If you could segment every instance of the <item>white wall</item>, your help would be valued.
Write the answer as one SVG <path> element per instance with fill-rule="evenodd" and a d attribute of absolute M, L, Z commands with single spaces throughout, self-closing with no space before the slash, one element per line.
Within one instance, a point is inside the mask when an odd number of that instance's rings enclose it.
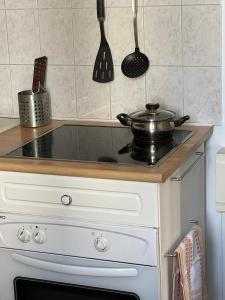
<path fill-rule="evenodd" d="M 207 271 L 209 291 L 209 300 L 225 300 L 225 294 L 223 294 L 223 290 L 225 286 L 225 274 L 222 273 L 222 264 L 225 257 L 222 252 L 222 242 L 225 238 L 222 235 L 222 215 L 216 211 L 216 204 L 215 198 L 216 194 L 215 187 L 215 176 L 216 168 L 215 170 L 216 154 L 221 147 L 225 147 L 225 75 L 225 4 L 222 0 L 222 69 L 222 103 L 223 121 L 222 126 L 215 126 L 214 133 L 207 145 L 206 171 L 207 171 L 206 187 L 207 203 Z"/>
<path fill-rule="evenodd" d="M 224 300 L 225 298 L 222 297 L 222 252 L 221 229 L 221 213 L 216 212 L 215 197 L 215 163 L 216 153 L 221 146 L 225 146 L 225 128 L 221 126 L 216 128 L 215 129 L 213 136 L 210 140 L 207 145 L 206 169 L 207 175 L 206 184 L 207 206 L 207 272 L 209 292 L 209 300 Z"/>

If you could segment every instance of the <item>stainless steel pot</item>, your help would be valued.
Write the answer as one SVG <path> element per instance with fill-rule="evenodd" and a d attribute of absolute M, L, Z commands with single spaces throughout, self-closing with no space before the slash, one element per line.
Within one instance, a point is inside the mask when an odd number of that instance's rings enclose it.
<path fill-rule="evenodd" d="M 167 154 L 174 148 L 174 143 L 173 145 L 172 139 L 164 141 L 165 142 L 155 142 L 139 139 L 135 139 L 134 137 L 133 141 L 121 149 L 117 152 L 121 155 L 123 154 L 130 153 L 131 158 L 137 161 L 143 161 L 150 165 L 153 165 L 161 159 Z"/>
<path fill-rule="evenodd" d="M 126 126 L 130 126 L 133 133 L 135 137 L 140 138 L 145 138 L 155 140 L 159 140 L 159 141 L 163 139 L 170 138 L 175 128 L 180 126 L 188 120 L 190 119 L 190 116 L 184 116 L 180 118 L 176 119 L 176 115 L 173 111 L 161 110 L 159 104 L 146 104 L 146 111 L 140 111 L 129 114 L 122 113 L 117 116 L 117 118 L 121 123 L 121 124 Z"/>

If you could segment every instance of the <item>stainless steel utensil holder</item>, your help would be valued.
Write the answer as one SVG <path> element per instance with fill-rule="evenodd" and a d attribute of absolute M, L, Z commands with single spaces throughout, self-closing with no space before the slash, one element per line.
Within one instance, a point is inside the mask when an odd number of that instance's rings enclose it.
<path fill-rule="evenodd" d="M 26 127 L 40 127 L 48 124 L 50 119 L 50 110 L 49 97 L 47 91 L 42 91 L 37 93 L 33 93 L 30 89 L 26 91 L 19 92 L 18 95 L 19 111 L 21 126 Z"/>

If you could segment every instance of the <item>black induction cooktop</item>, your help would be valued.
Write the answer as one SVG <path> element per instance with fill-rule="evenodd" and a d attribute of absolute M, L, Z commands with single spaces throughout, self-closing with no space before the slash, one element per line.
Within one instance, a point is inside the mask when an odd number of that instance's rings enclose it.
<path fill-rule="evenodd" d="M 193 131 L 180 129 L 174 130 L 173 136 L 168 140 L 164 140 L 160 142 L 153 142 L 148 140 L 138 139 L 134 139 L 130 128 L 95 126 L 89 126 L 63 125 L 38 137 L 6 155 L 9 157 L 56 160 L 71 161 L 94 162 L 104 163 L 141 165 L 150 167 L 157 166 L 188 139 L 192 136 Z"/>

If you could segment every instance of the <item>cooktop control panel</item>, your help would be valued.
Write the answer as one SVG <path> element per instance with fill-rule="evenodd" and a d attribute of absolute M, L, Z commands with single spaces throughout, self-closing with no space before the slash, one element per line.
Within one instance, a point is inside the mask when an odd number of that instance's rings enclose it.
<path fill-rule="evenodd" d="M 156 266 L 158 265 L 158 258 L 157 230 L 149 228 L 136 228 L 131 226 L 95 225 L 95 223 L 80 223 L 68 221 L 56 222 L 52 220 L 37 218 L 34 222 L 33 217 L 6 215 L 4 220 L 1 217 L 0 228 L 1 232 L 0 239 L 0 247 L 21 250 L 41 252 L 98 259 L 124 262 Z"/>
<path fill-rule="evenodd" d="M 36 225 L 34 230 L 31 225 L 28 228 L 24 226 L 21 226 L 18 231 L 17 234 L 18 239 L 22 242 L 25 243 L 27 243 L 31 241 L 32 238 L 34 242 L 38 244 L 42 244 L 46 242 L 47 236 L 46 232 L 48 228 L 42 229 L 37 226 Z"/>
<path fill-rule="evenodd" d="M 47 233 L 47 228 L 42 229 L 36 225 L 34 230 L 33 231 L 32 225 L 28 225 L 28 227 L 24 226 L 20 227 L 20 228 L 17 233 L 17 236 L 19 240 L 23 243 L 29 243 L 32 239 L 35 243 L 40 244 L 42 244 L 46 242 L 47 236 L 46 231 Z M 94 243 L 96 250 L 100 251 L 101 252 L 106 252 L 109 248 L 109 243 L 107 239 L 102 236 L 99 236 L 94 239 Z"/>

